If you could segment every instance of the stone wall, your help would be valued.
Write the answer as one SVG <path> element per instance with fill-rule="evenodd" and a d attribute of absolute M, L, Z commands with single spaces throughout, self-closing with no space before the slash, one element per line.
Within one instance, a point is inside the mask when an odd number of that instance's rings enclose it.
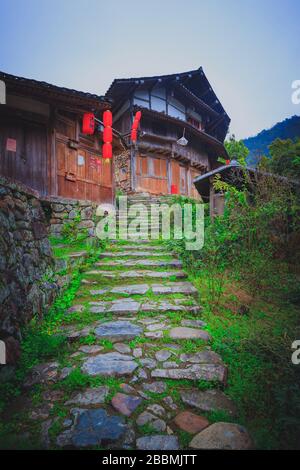
<path fill-rule="evenodd" d="M 85 230 L 88 236 L 95 237 L 96 213 L 97 203 L 89 201 L 83 201 L 79 200 L 50 197 L 42 201 L 45 211 L 48 215 L 49 219 L 49 227 L 50 235 L 54 237 L 61 237 L 63 230 L 63 226 L 66 224 L 71 224 L 75 221 L 76 227 L 80 230 Z"/>
<path fill-rule="evenodd" d="M 119 154 L 114 156 L 114 168 L 116 188 L 120 190 L 124 193 L 130 193 L 131 191 L 130 165 L 130 150 L 126 150 Z"/>
<path fill-rule="evenodd" d="M 6 178 L 0 177 L 0 338 L 13 337 L 19 339 L 21 325 L 25 324 L 34 315 L 42 315 L 43 310 L 53 301 L 58 285 L 47 282 L 54 270 L 54 262 L 48 236 L 48 222 L 41 204 L 38 193 L 20 184 L 16 184 Z"/>

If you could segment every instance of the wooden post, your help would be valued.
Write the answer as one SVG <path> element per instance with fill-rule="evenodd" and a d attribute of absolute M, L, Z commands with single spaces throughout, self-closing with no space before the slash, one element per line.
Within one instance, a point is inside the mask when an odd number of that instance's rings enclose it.
<path fill-rule="evenodd" d="M 167 178 L 168 190 L 168 194 L 171 194 L 172 175 L 171 160 L 171 159 L 169 156 L 167 159 Z"/>
<path fill-rule="evenodd" d="M 135 150 L 132 144 L 131 147 L 131 151 L 130 149 L 131 155 L 131 187 L 132 191 L 135 191 L 136 189 L 136 167 Z"/>

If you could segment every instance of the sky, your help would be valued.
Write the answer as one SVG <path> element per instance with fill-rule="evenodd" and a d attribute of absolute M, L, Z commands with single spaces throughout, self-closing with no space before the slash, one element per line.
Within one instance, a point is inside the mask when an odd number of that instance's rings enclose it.
<path fill-rule="evenodd" d="M 300 104 L 293 104 L 291 98 L 293 80 L 300 80 L 300 0 L 292 0 L 100 0 L 0 0 L 0 71 L 48 82 L 57 85 L 104 95 L 114 78 L 154 75 L 182 72 L 195 69 L 201 66 L 231 120 L 230 132 L 241 138 L 248 137 L 294 114 L 300 115 Z"/>

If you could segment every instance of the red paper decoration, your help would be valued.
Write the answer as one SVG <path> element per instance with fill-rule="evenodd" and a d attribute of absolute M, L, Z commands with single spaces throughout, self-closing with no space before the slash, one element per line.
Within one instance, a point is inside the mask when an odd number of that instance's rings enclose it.
<path fill-rule="evenodd" d="M 177 185 L 172 184 L 171 187 L 171 194 L 178 194 L 178 190 Z"/>
<path fill-rule="evenodd" d="M 131 140 L 134 144 L 137 140 L 137 131 L 140 123 L 141 117 L 141 111 L 137 111 L 135 115 L 131 130 Z"/>
<path fill-rule="evenodd" d="M 131 140 L 133 143 L 137 141 L 137 131 L 136 129 L 132 129 L 131 132 Z"/>
<path fill-rule="evenodd" d="M 104 127 L 108 127 L 106 126 L 112 127 L 112 112 L 109 110 L 105 110 L 103 114 L 103 123 Z"/>
<path fill-rule="evenodd" d="M 111 159 L 113 155 L 112 152 L 112 142 L 113 138 L 112 127 L 112 114 L 110 110 L 106 110 L 103 114 L 103 123 L 104 127 L 103 134 L 103 138 L 102 155 L 105 160 L 107 160 Z"/>
<path fill-rule="evenodd" d="M 104 159 L 111 159 L 112 157 L 112 147 L 111 143 L 104 143 L 102 147 L 102 155 Z"/>
<path fill-rule="evenodd" d="M 87 135 L 91 135 L 94 133 L 95 127 L 95 117 L 93 113 L 84 113 L 83 117 L 82 128 L 82 133 Z"/>
<path fill-rule="evenodd" d="M 112 143 L 112 128 L 110 127 L 105 127 L 103 131 L 103 142 L 106 143 Z"/>

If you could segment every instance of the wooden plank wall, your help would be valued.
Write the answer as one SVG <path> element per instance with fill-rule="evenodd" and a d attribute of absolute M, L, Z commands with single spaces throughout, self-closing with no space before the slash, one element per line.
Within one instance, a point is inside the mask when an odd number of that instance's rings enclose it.
<path fill-rule="evenodd" d="M 56 118 L 55 122 L 57 171 L 57 195 L 62 197 L 91 200 L 97 202 L 112 202 L 113 196 L 112 165 L 111 161 L 105 162 L 101 156 L 100 141 L 99 136 L 95 136 L 87 137 L 80 134 L 79 126 L 79 122 L 60 114 Z M 71 148 L 70 144 L 70 140 L 75 142 L 79 142 L 78 148 Z"/>
<path fill-rule="evenodd" d="M 175 160 L 171 160 L 169 167 L 170 175 L 168 175 L 168 159 L 159 157 L 138 155 L 136 159 L 136 182 L 137 180 L 136 190 L 148 192 L 154 194 L 170 194 L 171 189 L 170 185 L 176 185 L 179 194 L 188 196 L 199 199 L 199 195 L 193 183 L 193 179 L 200 174 L 200 171 L 183 164 Z"/>
<path fill-rule="evenodd" d="M 0 118 L 0 174 L 16 180 L 38 191 L 44 196 L 47 192 L 47 134 L 45 125 L 33 122 L 29 122 L 20 118 L 1 115 Z M 15 151 L 10 149 L 9 142 L 16 146 Z"/>

